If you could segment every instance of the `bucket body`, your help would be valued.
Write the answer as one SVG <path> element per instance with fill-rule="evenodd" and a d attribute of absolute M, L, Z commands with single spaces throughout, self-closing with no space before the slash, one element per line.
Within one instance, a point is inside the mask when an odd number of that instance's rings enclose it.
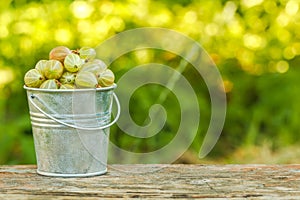
<path fill-rule="evenodd" d="M 113 90 L 116 85 L 110 87 L 95 89 L 58 90 L 30 88 L 23 86 L 27 91 L 27 95 L 35 149 L 37 162 L 37 173 L 43 175 L 49 176 L 72 177 L 79 177 L 99 175 L 107 172 L 107 159 L 110 127 L 100 128 L 110 123 L 113 94 Z"/>

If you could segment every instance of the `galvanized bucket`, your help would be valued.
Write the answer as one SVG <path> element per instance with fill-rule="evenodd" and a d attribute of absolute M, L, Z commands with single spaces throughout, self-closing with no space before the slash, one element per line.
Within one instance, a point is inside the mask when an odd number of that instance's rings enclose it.
<path fill-rule="evenodd" d="M 37 173 L 43 175 L 49 176 L 70 177 L 83 177 L 103 174 L 107 172 L 107 158 L 110 127 L 116 122 L 120 114 L 120 105 L 116 95 L 112 92 L 116 86 L 115 84 L 110 87 L 91 89 L 60 90 L 31 88 L 24 86 L 27 91 L 27 95 L 35 149 L 37 162 Z M 113 97 L 115 100 L 118 111 L 113 121 L 111 121 L 111 114 Z"/>

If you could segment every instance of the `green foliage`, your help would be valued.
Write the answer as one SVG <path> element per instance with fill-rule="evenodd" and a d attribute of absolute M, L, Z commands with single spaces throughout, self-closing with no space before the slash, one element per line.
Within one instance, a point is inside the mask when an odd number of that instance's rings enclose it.
<path fill-rule="evenodd" d="M 0 164 L 34 163 L 35 161 L 30 122 L 25 92 L 23 88 L 23 77 L 26 71 L 34 66 L 38 60 L 48 58 L 49 51 L 55 46 L 65 45 L 73 49 L 83 46 L 96 46 L 114 34 L 137 27 L 163 27 L 176 30 L 198 41 L 212 57 L 222 73 L 228 100 L 228 110 L 224 130 L 218 143 L 211 155 L 216 156 L 228 155 L 240 146 L 258 144 L 265 140 L 271 141 L 273 149 L 299 142 L 298 126 L 300 107 L 298 103 L 300 95 L 297 91 L 299 87 L 299 57 L 300 53 L 299 30 L 299 2 L 294 0 L 234 1 L 217 0 L 209 1 L 205 0 L 155 1 L 146 0 L 108 1 L 44 1 L 15 0 L 13 1 L 1 1 L 0 6 L 0 126 Z M 139 152 L 157 149 L 165 145 L 174 137 L 180 120 L 176 98 L 171 93 L 163 104 L 169 114 L 167 123 L 161 133 L 149 139 L 135 139 L 123 133 L 116 127 L 112 127 L 111 136 L 113 142 L 124 148 Z M 124 55 L 112 64 L 111 69 L 115 72 L 117 80 L 128 70 L 137 65 L 150 62 L 162 63 L 176 68 L 182 59 L 168 52 L 149 50 Z M 206 86 L 191 66 L 187 66 L 183 74 L 192 84 L 197 93 L 201 110 L 201 122 L 197 137 L 191 147 L 192 151 L 198 151 L 210 119 L 210 101 Z M 131 113 L 133 118 L 139 125 L 147 121 L 148 110 L 155 101 L 158 93 L 165 90 L 158 86 L 146 86 L 137 90 L 132 99 Z"/>

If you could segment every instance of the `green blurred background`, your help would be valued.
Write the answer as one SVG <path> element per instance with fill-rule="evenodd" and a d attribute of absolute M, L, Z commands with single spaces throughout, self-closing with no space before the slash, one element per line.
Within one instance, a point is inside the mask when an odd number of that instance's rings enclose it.
<path fill-rule="evenodd" d="M 183 73 L 194 87 L 198 97 L 201 110 L 201 124 L 195 140 L 187 152 L 175 162 L 182 163 L 295 163 L 300 161 L 300 136 L 299 132 L 300 112 L 300 93 L 298 93 L 300 84 L 300 21 L 299 0 L 246 0 L 236 1 L 214 0 L 170 0 L 152 1 L 148 0 L 58 1 L 2 0 L 0 6 L 0 164 L 17 164 L 36 163 L 26 95 L 23 86 L 23 76 L 28 69 L 32 68 L 39 59 L 47 59 L 49 51 L 55 46 L 64 45 L 74 49 L 84 46 L 94 47 L 115 34 L 129 29 L 141 27 L 160 27 L 172 29 L 186 35 L 199 42 L 213 59 L 221 72 L 224 82 L 228 108 L 225 125 L 219 141 L 213 150 L 205 159 L 199 160 L 197 156 L 203 137 L 206 132 L 210 117 L 210 101 L 206 87 L 201 78 L 191 66 L 187 66 Z M 144 152 L 162 147 L 171 140 L 176 132 L 180 118 L 176 117 L 179 107 L 175 97 L 171 93 L 163 104 L 169 114 L 167 123 L 161 132 L 154 137 L 147 139 L 138 139 L 128 136 L 115 126 L 111 130 L 111 140 L 122 148 L 137 152 Z M 132 67 L 145 63 L 153 62 L 165 64 L 175 68 L 181 63 L 181 58 L 169 52 L 148 49 L 129 53 L 116 60 L 110 67 L 115 72 L 117 80 Z M 156 85 L 148 85 L 141 88 L 134 93 L 131 109 L 132 115 L 137 124 L 142 124 L 147 117 L 149 108 L 163 89 Z"/>

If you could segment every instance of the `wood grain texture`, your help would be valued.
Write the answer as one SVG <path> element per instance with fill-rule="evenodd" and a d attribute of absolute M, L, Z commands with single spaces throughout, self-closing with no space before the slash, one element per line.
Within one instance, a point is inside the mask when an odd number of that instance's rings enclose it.
<path fill-rule="evenodd" d="M 15 166 L 0 166 L 0 199 L 93 199 L 130 198 L 150 198 L 154 199 L 169 198 L 187 199 L 188 198 L 199 198 L 210 199 L 214 198 L 227 199 L 300 199 L 300 165 L 179 165 L 110 165 L 107 174 L 100 176 L 85 178 L 58 178 L 41 176 L 36 173 L 36 166 L 31 165 Z"/>

